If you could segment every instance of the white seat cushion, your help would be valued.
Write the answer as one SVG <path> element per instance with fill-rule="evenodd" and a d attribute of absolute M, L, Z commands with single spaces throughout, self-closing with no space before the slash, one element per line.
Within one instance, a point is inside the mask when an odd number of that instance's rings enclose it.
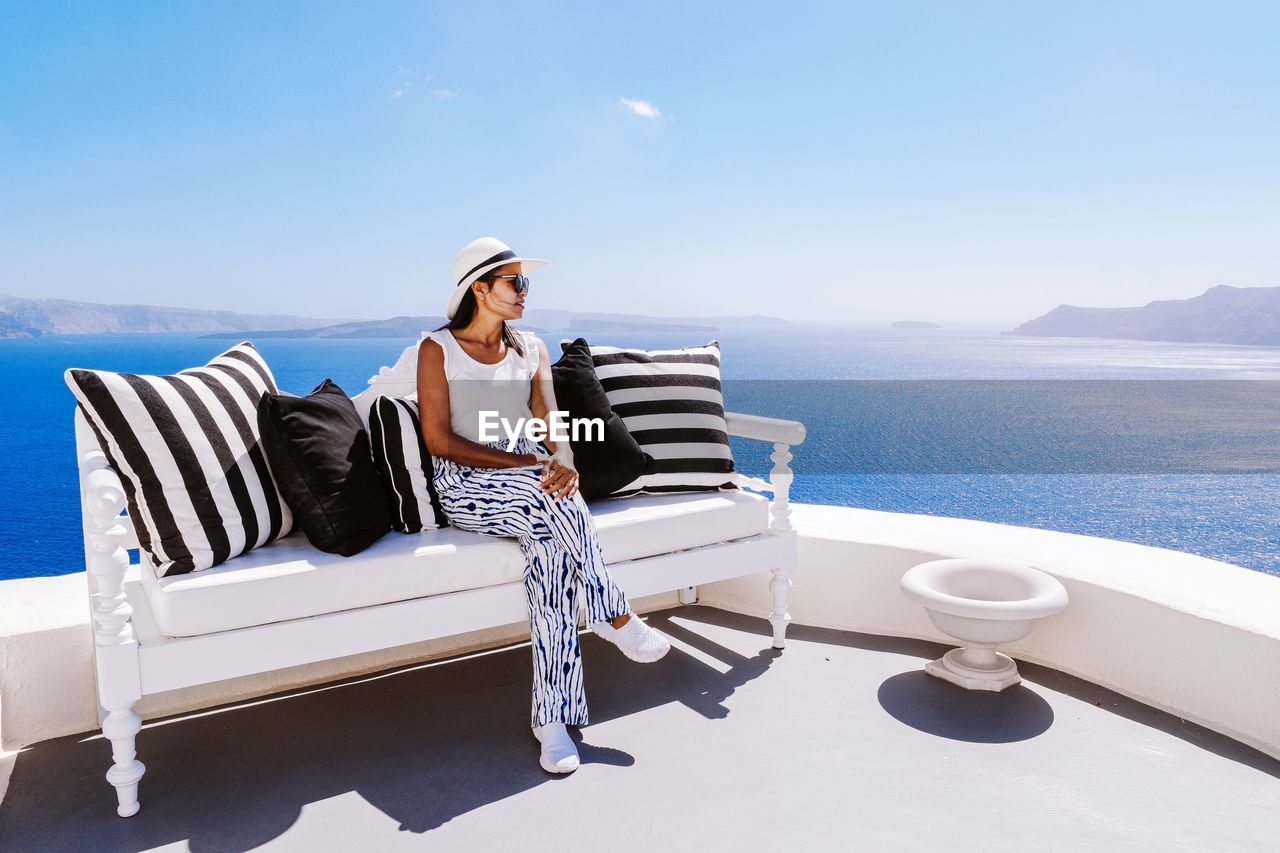
<path fill-rule="evenodd" d="M 522 581 L 525 559 L 514 539 L 487 536 L 449 528 L 417 534 L 390 532 L 361 554 L 347 558 L 316 550 L 300 532 L 203 571 L 158 578 L 147 566 L 141 573 L 144 591 L 159 629 L 167 636 L 192 636 L 398 601 Z M 768 500 L 745 491 L 641 496 L 592 503 L 591 508 L 607 563 L 616 563 L 754 535 L 768 529 Z"/>
<path fill-rule="evenodd" d="M 769 504 L 766 498 L 744 491 L 677 493 L 649 496 L 645 495 L 592 502 L 590 506 L 606 562 L 616 563 L 754 535 L 769 529 Z"/>

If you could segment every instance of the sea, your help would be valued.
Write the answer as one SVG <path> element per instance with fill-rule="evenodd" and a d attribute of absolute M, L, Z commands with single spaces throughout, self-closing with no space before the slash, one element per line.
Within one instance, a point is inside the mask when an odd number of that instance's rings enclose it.
<path fill-rule="evenodd" d="M 1017 337 L 986 330 L 879 328 L 787 325 L 716 331 L 613 332 L 588 336 L 592 343 L 659 348 L 704 345 L 711 336 L 720 342 L 726 409 L 803 420 L 808 440 L 794 449 L 792 497 L 796 501 L 985 520 L 1119 539 L 1198 554 L 1280 576 L 1280 423 L 1280 348 Z M 200 365 L 239 340 L 165 334 L 62 335 L 0 342 L 0 363 L 11 395 L 0 429 L 0 580 L 82 572 L 84 563 L 73 432 L 74 401 L 62 377 L 70 366 L 160 374 Z M 382 365 L 391 365 L 414 339 L 324 339 L 262 338 L 254 340 L 282 389 L 304 395 L 328 377 L 354 395 Z M 732 441 L 736 468 L 756 477 L 767 474 L 769 445 L 737 438 Z M 575 334 L 550 331 L 542 335 L 550 346 Z"/>

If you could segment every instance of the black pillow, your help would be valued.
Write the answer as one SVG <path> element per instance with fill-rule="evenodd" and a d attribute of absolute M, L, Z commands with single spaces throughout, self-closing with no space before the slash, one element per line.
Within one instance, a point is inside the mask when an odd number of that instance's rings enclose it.
<path fill-rule="evenodd" d="M 641 449 L 621 419 L 612 412 L 605 392 L 596 374 L 589 345 L 585 339 L 580 338 L 563 346 L 563 356 L 551 367 L 555 397 L 559 408 L 568 412 L 570 418 L 600 418 L 604 423 L 603 441 L 582 440 L 570 442 L 575 464 L 579 474 L 579 489 L 585 500 L 606 497 L 646 473 L 652 465 L 652 457 Z"/>
<path fill-rule="evenodd" d="M 306 397 L 266 393 L 258 405 L 259 427 L 269 466 L 280 490 L 310 542 L 320 550 L 350 556 L 365 549 L 391 529 L 390 510 L 371 451 L 368 434 L 350 398 L 329 378 Z"/>

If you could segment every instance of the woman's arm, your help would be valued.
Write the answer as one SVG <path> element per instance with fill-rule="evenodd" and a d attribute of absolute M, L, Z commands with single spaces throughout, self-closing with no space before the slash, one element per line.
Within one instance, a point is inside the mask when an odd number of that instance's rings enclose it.
<path fill-rule="evenodd" d="M 538 365 L 532 384 L 529 404 L 532 415 L 551 425 L 551 414 L 558 410 L 555 397 L 548 350 L 539 337 L 531 336 L 537 349 Z M 572 469 L 572 451 L 568 442 L 556 443 L 549 437 L 542 442 L 560 459 Z"/>
<path fill-rule="evenodd" d="M 430 455 L 449 459 L 461 465 L 475 467 L 504 468 L 535 465 L 539 461 L 535 455 L 511 453 L 474 442 L 451 431 L 448 384 L 444 370 L 444 354 L 439 344 L 428 338 L 420 343 L 418 351 L 417 378 L 420 423 L 425 447 Z"/>
<path fill-rule="evenodd" d="M 549 437 L 542 442 L 554 453 L 551 459 L 544 461 L 544 491 L 555 494 L 557 498 L 570 496 L 577 490 L 578 478 L 569 441 L 555 442 Z M 532 415 L 551 425 L 551 415 L 558 410 L 555 397 L 548 350 L 539 337 L 529 335 L 537 349 L 538 365 L 532 383 L 529 405 Z"/>

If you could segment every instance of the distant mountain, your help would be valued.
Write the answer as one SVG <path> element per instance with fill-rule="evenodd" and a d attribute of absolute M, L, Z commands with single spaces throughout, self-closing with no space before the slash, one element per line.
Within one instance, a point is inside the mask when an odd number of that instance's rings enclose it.
<path fill-rule="evenodd" d="M 701 335 L 712 335 L 719 331 L 719 327 L 707 325 L 698 325 L 683 323 L 678 324 L 643 321 L 631 322 L 624 320 L 604 320 L 585 319 L 572 321 L 566 328 L 548 330 L 569 337 L 586 337 L 614 333 L 646 333 L 651 332 L 670 333 L 687 333 Z"/>
<path fill-rule="evenodd" d="M 263 327 L 288 328 L 307 328 L 331 325 L 336 320 L 290 315 L 242 314 L 234 312 L 142 305 L 110 305 L 58 299 L 35 299 L 0 294 L 0 338 L 27 338 L 50 334 L 92 334 L 122 332 L 198 332 L 221 331 L 234 332 Z"/>
<path fill-rule="evenodd" d="M 1190 299 L 1153 301 L 1144 306 L 1119 308 L 1093 308 L 1061 305 L 1040 317 L 1022 324 L 1005 334 L 1052 337 L 1081 337 L 1179 342 L 1214 343 L 1280 347 L 1280 287 L 1240 288 L 1220 285 Z"/>
<path fill-rule="evenodd" d="M 352 321 L 312 328 L 291 328 L 255 329 L 238 332 L 216 332 L 201 336 L 207 338 L 230 338 L 243 336 L 253 338 L 417 338 L 422 331 L 439 327 L 447 321 L 441 316 L 398 316 L 386 320 Z"/>
<path fill-rule="evenodd" d="M 738 328 L 789 325 L 789 321 L 764 316 L 739 317 L 665 318 L 642 315 L 582 313 L 549 309 L 535 309 L 527 312 L 519 327 L 536 333 L 587 337 L 618 332 L 668 332 L 712 335 L 724 328 Z M 243 335 L 259 338 L 417 338 L 423 330 L 438 328 L 446 322 L 442 316 L 399 316 L 388 320 L 354 321 L 317 328 L 275 329 L 261 329 L 244 332 L 217 332 L 203 336 L 211 338 L 229 338 Z"/>
<path fill-rule="evenodd" d="M 613 330 L 608 324 L 619 324 L 629 330 L 634 330 L 641 326 L 653 326 L 665 330 L 683 330 L 716 331 L 724 329 L 771 327 L 784 327 L 793 324 L 784 319 L 762 315 L 683 317 L 666 317 L 617 313 L 577 312 L 555 309 L 529 309 L 524 316 L 525 321 L 549 330 L 567 330 L 571 326 L 589 328 L 589 324 L 602 324 L 596 327 L 602 330 Z"/>
<path fill-rule="evenodd" d="M 891 325 L 891 329 L 942 329 L 941 325 L 933 322 L 913 320 L 900 320 L 894 321 Z"/>
<path fill-rule="evenodd" d="M 111 305 L 59 299 L 37 299 L 0 294 L 0 338 L 25 338 L 51 334 L 77 334 L 171 332 L 204 332 L 208 338 L 417 338 L 421 331 L 442 326 L 446 319 L 438 316 L 401 316 L 380 320 L 334 320 L 292 315 L 257 314 L 146 305 Z M 519 326 L 537 333 L 590 336 L 619 332 L 671 332 L 710 335 L 722 329 L 787 326 L 789 321 L 760 315 L 675 318 L 609 313 L 576 312 L 548 309 L 531 309 Z"/>

